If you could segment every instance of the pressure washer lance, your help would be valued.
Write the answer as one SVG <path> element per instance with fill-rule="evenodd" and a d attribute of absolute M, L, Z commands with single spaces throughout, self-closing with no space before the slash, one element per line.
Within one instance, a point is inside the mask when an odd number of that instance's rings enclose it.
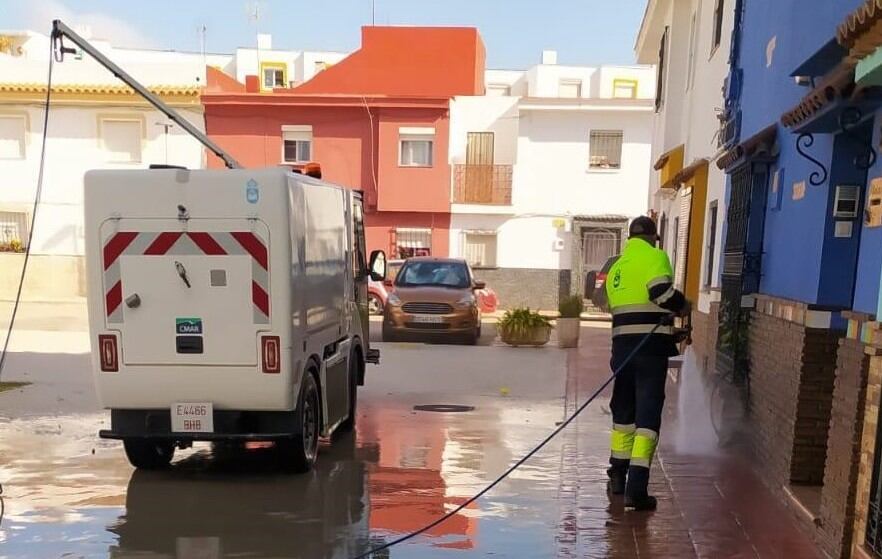
<path fill-rule="evenodd" d="M 659 327 L 673 325 L 674 315 L 666 315 L 640 341 L 627 357 L 575 412 L 558 425 L 551 433 L 536 446 L 488 485 L 476 494 L 450 511 L 424 527 L 369 550 L 352 559 L 370 559 L 374 554 L 387 549 L 416 537 L 441 524 L 472 504 L 491 490 L 534 455 L 564 429 L 608 387 L 620 372 L 634 357 L 637 353 L 649 340 Z M 675 329 L 675 335 L 678 330 L 688 334 L 691 330 L 691 325 L 684 328 Z"/>

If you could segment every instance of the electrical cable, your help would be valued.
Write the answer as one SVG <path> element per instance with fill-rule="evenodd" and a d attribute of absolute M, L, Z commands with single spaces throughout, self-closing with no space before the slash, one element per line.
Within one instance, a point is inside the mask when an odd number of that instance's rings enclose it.
<path fill-rule="evenodd" d="M 353 558 L 354 559 L 368 559 L 374 554 L 392 547 L 416 537 L 437 526 L 454 516 L 486 494 L 534 455 L 540 450 L 566 427 L 601 394 L 646 343 L 659 327 L 666 323 L 664 319 L 654 326 L 650 332 L 645 335 L 626 358 L 577 410 L 567 418 L 536 446 L 480 491 L 449 512 L 423 527 L 389 542 L 371 549 Z"/>
<path fill-rule="evenodd" d="M 44 175 L 44 169 L 50 108 L 53 70 L 57 54 L 55 50 L 55 39 L 53 36 L 49 42 L 49 62 L 44 113 L 43 118 L 43 133 L 42 137 L 37 182 L 24 257 L 16 295 L 5 339 L 0 357 L 0 379 L 1 379 L 8 352 L 9 345 L 20 303 L 30 255 L 38 206 L 40 202 Z M 0 483 L 0 527 L 5 513 L 5 506 L 2 483 Z"/>
<path fill-rule="evenodd" d="M 34 233 L 37 211 L 41 198 L 44 174 L 44 168 L 51 97 L 52 80 L 54 63 L 56 59 L 54 36 L 50 41 L 49 63 L 43 123 L 43 131 L 38 169 L 38 177 L 25 250 L 24 258 L 15 299 L 0 359 L 0 378 L 1 378 L 8 353 L 8 349 L 19 307 L 31 251 L 32 242 Z"/>

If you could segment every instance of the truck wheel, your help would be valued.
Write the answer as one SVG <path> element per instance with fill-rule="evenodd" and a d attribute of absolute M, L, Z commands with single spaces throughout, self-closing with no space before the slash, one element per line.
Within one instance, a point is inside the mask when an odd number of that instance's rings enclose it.
<path fill-rule="evenodd" d="M 318 454 L 318 445 L 321 427 L 321 416 L 319 392 L 312 372 L 307 372 L 303 377 L 297 409 L 295 410 L 297 431 L 291 439 L 276 442 L 283 468 L 298 473 L 304 473 L 310 471 L 314 465 Z"/>
<path fill-rule="evenodd" d="M 356 351 L 352 353 L 350 357 L 348 374 L 349 378 L 349 391 L 350 395 L 349 404 L 349 416 L 338 427 L 336 431 L 343 433 L 347 433 L 353 431 L 356 423 L 358 376 L 361 364 L 360 361 L 360 353 Z"/>
<path fill-rule="evenodd" d="M 168 467 L 173 457 L 175 449 L 174 443 L 140 438 L 130 438 L 123 441 L 125 452 L 128 459 L 131 465 L 138 469 L 153 470 L 163 469 Z"/>

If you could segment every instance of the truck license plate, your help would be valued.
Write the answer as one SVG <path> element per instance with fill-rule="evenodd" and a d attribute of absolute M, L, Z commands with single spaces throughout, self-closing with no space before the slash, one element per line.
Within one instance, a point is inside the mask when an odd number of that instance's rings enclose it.
<path fill-rule="evenodd" d="M 437 324 L 443 322 L 443 317 L 439 316 L 431 315 L 414 315 L 412 318 L 412 322 L 417 323 Z"/>
<path fill-rule="evenodd" d="M 171 424 L 173 432 L 178 432 L 209 433 L 213 432 L 213 407 L 212 403 L 177 403 L 172 405 L 171 410 Z"/>

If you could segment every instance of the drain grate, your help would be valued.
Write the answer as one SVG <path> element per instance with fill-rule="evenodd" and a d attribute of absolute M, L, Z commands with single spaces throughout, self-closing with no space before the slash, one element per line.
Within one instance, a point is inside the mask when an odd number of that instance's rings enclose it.
<path fill-rule="evenodd" d="M 452 413 L 469 412 L 475 410 L 474 406 L 443 404 L 430 404 L 428 405 L 417 405 L 412 408 L 416 411 L 436 412 L 445 413 Z"/>

